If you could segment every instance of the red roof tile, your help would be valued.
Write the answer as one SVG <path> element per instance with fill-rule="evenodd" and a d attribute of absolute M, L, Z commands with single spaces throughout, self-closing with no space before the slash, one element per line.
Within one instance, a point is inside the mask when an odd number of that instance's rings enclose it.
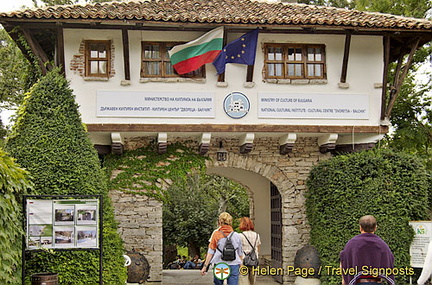
<path fill-rule="evenodd" d="M 34 9 L 29 9 L 7 13 L 0 13 L 0 20 L 14 19 L 31 20 L 47 20 L 60 19 L 65 20 L 78 19 L 110 20 L 150 21 L 183 23 L 235 24 L 277 25 L 286 26 L 314 26 L 352 28 L 390 29 L 405 30 L 432 30 L 432 21 L 424 19 L 417 19 L 378 13 L 365 12 L 336 8 L 297 4 L 261 2 L 248 0 L 152 0 L 140 2 L 115 2 L 81 5 L 65 5 Z"/>

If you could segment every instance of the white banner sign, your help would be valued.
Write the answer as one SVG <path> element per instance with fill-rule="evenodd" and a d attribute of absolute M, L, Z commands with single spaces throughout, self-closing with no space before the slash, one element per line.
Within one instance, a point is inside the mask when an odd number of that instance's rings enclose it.
<path fill-rule="evenodd" d="M 311 118 L 334 119 L 369 119 L 369 96 L 366 94 L 294 94 L 269 93 L 258 93 L 258 118 L 276 118 L 280 119 L 289 118 Z"/>
<path fill-rule="evenodd" d="M 417 268 L 423 268 L 428 248 L 429 243 L 432 242 L 432 221 L 410 221 L 409 223 L 413 228 L 415 235 L 412 243 L 410 248 L 411 262 L 411 266 Z"/>
<path fill-rule="evenodd" d="M 97 91 L 97 117 L 104 117 L 177 117 L 200 118 L 215 118 L 214 97 L 214 93 L 210 92 L 163 92 L 117 91 Z"/>

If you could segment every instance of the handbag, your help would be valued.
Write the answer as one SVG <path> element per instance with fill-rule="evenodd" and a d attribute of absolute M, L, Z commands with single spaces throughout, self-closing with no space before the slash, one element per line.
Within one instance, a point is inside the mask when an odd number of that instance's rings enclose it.
<path fill-rule="evenodd" d="M 245 256 L 243 260 L 243 265 L 250 267 L 255 267 L 259 265 L 259 260 L 255 251 L 256 241 L 257 243 L 257 238 L 256 238 L 254 246 L 252 246 L 252 245 L 248 238 L 242 233 L 244 237 L 245 237 L 249 244 L 252 248 L 252 251 L 246 254 L 245 252 Z"/>

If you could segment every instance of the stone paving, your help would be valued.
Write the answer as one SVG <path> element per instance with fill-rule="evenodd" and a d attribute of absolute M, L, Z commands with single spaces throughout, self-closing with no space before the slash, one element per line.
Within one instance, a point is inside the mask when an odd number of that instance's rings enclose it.
<path fill-rule="evenodd" d="M 212 284 L 213 277 L 210 271 L 206 276 L 201 276 L 199 270 L 163 270 L 163 282 L 148 282 L 144 284 L 153 285 L 177 285 L 181 284 L 188 285 L 186 284 L 203 285 L 208 285 Z M 263 284 L 264 285 L 268 285 L 272 284 L 274 285 L 279 284 L 270 277 L 258 276 L 256 284 L 259 285 Z M 128 283 L 128 285 L 138 285 L 138 283 Z"/>

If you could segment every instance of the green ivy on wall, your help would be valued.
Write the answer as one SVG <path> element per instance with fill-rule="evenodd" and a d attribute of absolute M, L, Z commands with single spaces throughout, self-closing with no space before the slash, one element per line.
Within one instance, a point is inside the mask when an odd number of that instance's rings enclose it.
<path fill-rule="evenodd" d="M 106 157 L 105 165 L 109 174 L 111 176 L 109 189 L 122 191 L 126 193 L 151 196 L 160 201 L 165 201 L 164 191 L 172 184 L 174 177 L 183 177 L 192 172 L 199 172 L 204 174 L 205 170 L 205 162 L 207 158 L 198 154 L 185 145 L 179 143 L 175 143 L 168 146 L 167 152 L 163 154 L 159 154 L 155 151 L 157 146 L 154 141 L 147 146 L 135 150 L 127 151 L 121 156 L 111 154 Z"/>

